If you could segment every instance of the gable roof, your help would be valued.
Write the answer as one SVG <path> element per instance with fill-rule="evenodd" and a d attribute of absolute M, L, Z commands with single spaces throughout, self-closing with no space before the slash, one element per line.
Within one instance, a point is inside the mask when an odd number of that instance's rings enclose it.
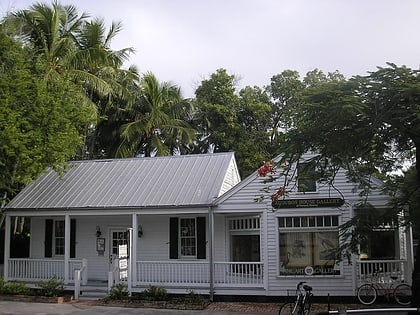
<path fill-rule="evenodd" d="M 25 188 L 7 205 L 5 209 L 42 209 L 127 208 L 209 205 L 227 189 L 233 187 L 239 180 L 234 153 L 222 153 L 143 158 L 79 161 L 70 163 L 72 167 L 61 177 L 53 170 L 43 174 Z"/>

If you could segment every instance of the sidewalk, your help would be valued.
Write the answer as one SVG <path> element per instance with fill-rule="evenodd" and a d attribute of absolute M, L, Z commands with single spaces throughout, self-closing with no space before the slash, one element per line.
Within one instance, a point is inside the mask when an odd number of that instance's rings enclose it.
<path fill-rule="evenodd" d="M 4 301 L 0 301 L 0 315 L 94 315 L 110 315 L 125 314 L 129 315 L 133 314 L 152 315 L 248 315 L 252 314 L 267 315 L 273 315 L 278 314 L 280 304 L 274 303 L 228 302 L 216 302 L 212 303 L 204 310 L 183 310 L 163 309 L 137 308 L 106 306 L 97 305 L 94 301 L 74 301 L 67 303 L 60 304 Z M 360 304 L 331 304 L 331 310 L 352 309 L 362 308 Z M 319 312 L 328 310 L 328 304 L 313 304 L 310 314 L 315 314 Z"/>

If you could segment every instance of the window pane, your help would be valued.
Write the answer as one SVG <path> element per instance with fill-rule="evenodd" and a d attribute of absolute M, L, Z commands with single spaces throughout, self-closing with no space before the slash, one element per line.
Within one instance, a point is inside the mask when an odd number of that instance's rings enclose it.
<path fill-rule="evenodd" d="M 231 260 L 238 262 L 242 261 L 243 262 L 255 262 L 260 261 L 260 235 L 231 235 Z"/>
<path fill-rule="evenodd" d="M 65 226 L 64 221 L 55 221 L 54 226 L 55 246 L 55 255 L 64 255 L 65 246 L 64 245 L 64 237 L 65 233 L 64 232 L 64 228 Z"/>
<path fill-rule="evenodd" d="M 180 218 L 180 252 L 181 256 L 196 256 L 196 218 L 188 218 L 184 219 Z"/>
<path fill-rule="evenodd" d="M 336 265 L 336 250 L 339 245 L 338 231 L 332 231 L 318 232 L 315 231 L 311 232 L 279 232 L 279 264 L 280 268 L 279 275 L 305 275 L 305 267 L 310 266 L 314 270 L 313 275 L 336 275 L 340 273 L 339 269 Z"/>
<path fill-rule="evenodd" d="M 298 191 L 301 192 L 312 192 L 316 191 L 315 170 L 315 168 L 313 164 L 305 163 L 299 163 L 298 166 Z"/>

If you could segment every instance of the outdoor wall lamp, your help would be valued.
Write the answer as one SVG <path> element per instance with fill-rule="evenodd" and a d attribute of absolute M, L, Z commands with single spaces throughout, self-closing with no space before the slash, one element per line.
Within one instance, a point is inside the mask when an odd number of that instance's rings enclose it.
<path fill-rule="evenodd" d="M 100 237 L 102 233 L 101 234 L 100 226 L 96 226 L 96 237 L 100 238 L 98 237 Z"/>
<path fill-rule="evenodd" d="M 140 224 L 138 227 L 138 236 L 140 239 L 143 235 L 143 232 L 142 227 Z"/>

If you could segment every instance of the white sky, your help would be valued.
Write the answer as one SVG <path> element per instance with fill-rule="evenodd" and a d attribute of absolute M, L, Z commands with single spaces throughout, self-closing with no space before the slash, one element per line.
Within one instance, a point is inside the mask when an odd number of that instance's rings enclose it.
<path fill-rule="evenodd" d="M 347 77 L 358 74 L 364 75 L 389 62 L 418 69 L 420 64 L 420 0 L 205 0 L 61 0 L 62 4 L 74 4 L 80 12 L 86 12 L 96 17 L 103 17 L 109 26 L 110 21 L 122 21 L 124 30 L 113 41 L 113 50 L 132 46 L 137 52 L 131 57 L 130 64 L 136 65 L 141 72 L 152 71 L 160 81 L 169 81 L 180 86 L 185 97 L 193 97 L 195 88 L 220 67 L 239 77 L 238 88 L 248 85 L 262 87 L 269 84 L 272 76 L 287 69 L 298 70 L 303 77 L 308 71 L 318 68 L 325 72 L 338 70 Z M 36 1 L 26 0 L 0 0 L 0 16 L 9 10 L 26 9 Z"/>

